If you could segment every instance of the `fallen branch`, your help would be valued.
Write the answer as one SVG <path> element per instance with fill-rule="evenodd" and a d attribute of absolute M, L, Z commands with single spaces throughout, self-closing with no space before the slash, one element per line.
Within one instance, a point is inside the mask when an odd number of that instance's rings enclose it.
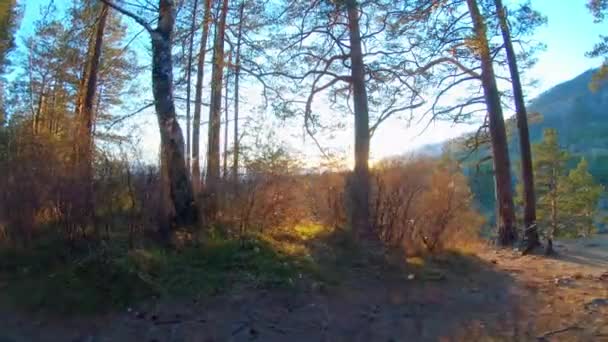
<path fill-rule="evenodd" d="M 538 341 L 546 341 L 548 337 L 558 334 L 566 332 L 572 330 L 583 330 L 583 328 L 582 328 L 577 325 L 573 325 L 560 329 L 547 332 L 537 338 Z"/>

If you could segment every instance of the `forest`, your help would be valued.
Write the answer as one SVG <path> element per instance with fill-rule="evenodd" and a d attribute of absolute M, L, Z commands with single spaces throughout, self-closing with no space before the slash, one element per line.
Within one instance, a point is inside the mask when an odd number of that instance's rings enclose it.
<path fill-rule="evenodd" d="M 546 45 L 534 36 L 549 20 L 531 1 L 475 0 L 35 0 L 0 0 L 0 341 L 242 341 L 360 341 L 600 341 L 608 338 L 608 240 L 601 232 L 606 222 L 603 129 L 605 83 L 608 61 L 588 73 L 576 86 L 577 100 L 571 101 L 573 80 L 529 101 L 527 94 L 535 85 L 530 75 Z M 438 122 L 476 128 L 444 143 L 440 155 L 406 154 L 373 158 L 387 126 L 415 126 L 431 133 Z M 554 5 L 583 7 L 591 22 L 602 23 L 608 10 L 608 0 Z M 608 39 L 599 28 L 595 45 L 577 53 L 591 59 L 608 57 Z M 412 137 L 393 136 L 388 141 L 405 151 Z"/>

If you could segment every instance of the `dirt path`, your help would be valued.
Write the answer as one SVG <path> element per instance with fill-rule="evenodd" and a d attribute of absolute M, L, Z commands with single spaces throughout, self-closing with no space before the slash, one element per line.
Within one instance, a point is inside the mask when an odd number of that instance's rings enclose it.
<path fill-rule="evenodd" d="M 517 328 L 519 333 L 524 332 L 529 336 L 541 341 L 608 341 L 608 255 L 600 241 L 557 242 L 559 254 L 554 258 L 547 258 L 543 256 L 528 256 L 522 257 L 514 253 L 502 251 L 489 251 L 482 254 L 482 258 L 496 262 L 496 269 L 510 275 L 514 282 L 511 290 L 517 300 L 521 313 Z"/>
<path fill-rule="evenodd" d="M 566 262 L 579 266 L 588 266 L 589 271 L 608 270 L 608 234 L 603 234 L 592 238 L 557 242 L 557 248 L 561 255 L 560 259 Z"/>
<path fill-rule="evenodd" d="M 336 285 L 305 284 L 297 290 L 266 290 L 243 288 L 230 294 L 199 301 L 148 304 L 132 311 L 100 317 L 62 319 L 39 315 L 23 317 L 0 313 L 0 341 L 215 341 L 520 341 L 608 341 L 608 262 L 606 246 L 603 238 L 592 242 L 571 242 L 558 244 L 561 257 L 550 259 L 539 256 L 520 256 L 512 251 L 484 249 L 477 257 L 460 257 L 446 258 L 412 271 L 398 272 L 373 262 L 362 263 L 347 272 L 348 277 Z"/>

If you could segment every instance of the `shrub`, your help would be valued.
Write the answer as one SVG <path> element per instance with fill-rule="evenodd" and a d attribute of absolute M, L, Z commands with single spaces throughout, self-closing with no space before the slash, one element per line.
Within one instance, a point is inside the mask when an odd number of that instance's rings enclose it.
<path fill-rule="evenodd" d="M 410 161 L 391 161 L 378 165 L 374 170 L 374 180 L 372 196 L 372 204 L 373 222 L 382 240 L 389 244 L 404 248 L 408 254 L 417 254 L 423 252 L 436 253 L 459 244 L 459 242 L 477 238 L 478 231 L 483 221 L 472 205 L 472 195 L 465 179 L 453 162 L 443 160 L 419 159 Z"/>
<path fill-rule="evenodd" d="M 223 200 L 222 217 L 224 226 L 238 227 L 240 236 L 247 231 L 262 231 L 272 228 L 286 226 L 293 226 L 309 217 L 309 203 L 306 197 L 306 178 L 301 171 L 300 163 L 284 149 L 267 146 L 259 153 L 245 157 L 246 173 L 241 176 L 237 185 L 225 180 L 223 187 Z"/>
<path fill-rule="evenodd" d="M 345 198 L 346 172 L 331 172 L 327 171 L 320 174 L 308 176 L 308 190 L 306 194 L 308 198 L 311 209 L 311 214 L 315 221 L 319 222 L 327 226 L 334 228 L 344 227 L 347 220 L 345 206 Z"/>

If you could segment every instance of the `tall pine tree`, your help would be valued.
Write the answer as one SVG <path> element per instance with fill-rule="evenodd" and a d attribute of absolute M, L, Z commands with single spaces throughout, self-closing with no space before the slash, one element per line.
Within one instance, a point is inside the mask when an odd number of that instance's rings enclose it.
<path fill-rule="evenodd" d="M 560 223 L 562 216 L 559 205 L 560 197 L 559 185 L 566 173 L 566 164 L 570 155 L 559 147 L 558 132 L 554 129 L 545 129 L 543 140 L 533 146 L 534 159 L 533 164 L 534 169 L 537 195 L 538 220 L 545 228 L 545 233 L 547 237 L 547 246 L 546 253 L 549 254 L 553 252 L 552 245 L 552 241 L 555 236 L 559 234 Z"/>

